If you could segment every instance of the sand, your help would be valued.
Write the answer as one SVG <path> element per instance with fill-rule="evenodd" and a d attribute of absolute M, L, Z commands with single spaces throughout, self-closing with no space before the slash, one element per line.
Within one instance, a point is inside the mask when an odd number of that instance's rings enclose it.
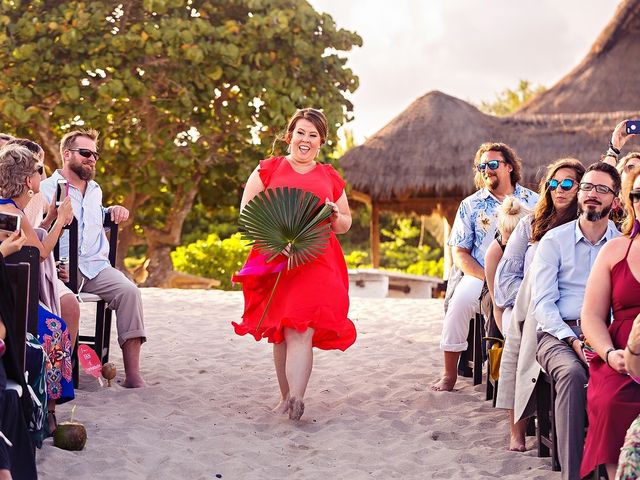
<path fill-rule="evenodd" d="M 269 412 L 279 398 L 269 343 L 235 335 L 229 322 L 240 318 L 243 298 L 239 292 L 142 289 L 149 342 L 143 346 L 142 370 L 149 387 L 130 391 L 118 385 L 102 389 L 94 378 L 82 373 L 75 401 L 58 407 L 58 421 L 68 419 L 72 404 L 77 405 L 76 418 L 86 426 L 89 438 L 83 452 L 67 452 L 54 447 L 50 438 L 36 455 L 40 479 L 344 479 L 501 478 L 560 479 L 560 474 L 550 471 L 550 458 L 537 458 L 534 437 L 527 438 L 527 453 L 507 452 L 508 430 L 506 414 L 484 399 L 484 385 L 473 387 L 469 378 L 460 379 L 454 392 L 439 393 L 429 390 L 442 368 L 438 341 L 444 311 L 441 300 L 353 299 L 350 314 L 358 331 L 357 343 L 345 352 L 315 350 L 314 368 L 306 395 L 306 412 L 299 423 Z M 118 368 L 118 382 L 123 379 L 121 353 L 112 337 L 112 360 Z M 92 307 L 83 306 L 83 325 Z"/>

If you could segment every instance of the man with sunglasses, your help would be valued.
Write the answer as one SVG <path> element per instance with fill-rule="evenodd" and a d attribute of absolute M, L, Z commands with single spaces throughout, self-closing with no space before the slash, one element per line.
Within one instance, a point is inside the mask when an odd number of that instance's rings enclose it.
<path fill-rule="evenodd" d="M 146 340 L 143 317 L 142 299 L 138 288 L 121 272 L 111 266 L 108 259 L 109 245 L 103 226 L 104 215 L 109 215 L 115 224 L 128 220 L 129 212 L 125 207 L 117 205 L 106 208 L 102 206 L 102 190 L 94 180 L 96 163 L 99 158 L 96 146 L 98 132 L 94 130 L 77 130 L 68 133 L 61 139 L 60 152 L 63 162 L 63 168 L 41 183 L 41 190 L 51 202 L 55 194 L 58 181 L 68 180 L 68 192 L 78 224 L 79 246 L 78 259 L 79 287 L 82 291 L 100 296 L 116 313 L 119 345 L 122 349 L 125 374 L 123 386 L 132 388 L 143 387 L 145 383 L 140 373 L 139 362 L 141 346 Z M 68 256 L 68 242 L 63 238 L 61 242 L 60 256 Z"/>
<path fill-rule="evenodd" d="M 448 243 L 452 248 L 455 268 L 449 283 L 454 286 L 454 276 L 462 275 L 447 303 L 440 346 L 444 353 L 444 370 L 442 378 L 430 387 L 436 391 L 451 391 L 457 380 L 457 365 L 461 352 L 467 349 L 467 340 L 469 321 L 479 307 L 479 299 L 484 283 L 484 259 L 487 248 L 495 237 L 498 208 L 506 196 L 512 195 L 519 199 L 524 206 L 531 209 L 537 201 L 539 195 L 517 184 L 521 177 L 521 163 L 512 148 L 502 143 L 486 143 L 481 145 L 476 153 L 473 166 L 475 174 L 474 182 L 479 190 L 461 202 L 454 223 Z"/>
<path fill-rule="evenodd" d="M 531 311 L 538 324 L 537 360 L 555 383 L 555 422 L 558 441 L 558 449 L 563 479 L 578 479 L 584 441 L 586 395 L 585 386 L 588 380 L 588 371 L 586 361 L 582 351 L 581 332 L 579 319 L 588 277 L 598 252 L 606 242 L 620 234 L 609 219 L 609 212 L 619 204 L 618 195 L 621 183 L 618 171 L 613 166 L 599 161 L 588 168 L 581 181 L 578 194 L 579 215 L 578 219 L 551 230 L 541 239 L 532 263 Z"/>

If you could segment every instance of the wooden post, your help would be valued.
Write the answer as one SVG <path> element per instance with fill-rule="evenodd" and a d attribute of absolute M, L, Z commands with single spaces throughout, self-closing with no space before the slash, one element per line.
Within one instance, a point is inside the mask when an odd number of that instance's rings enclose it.
<path fill-rule="evenodd" d="M 371 217 L 370 232 L 371 254 L 373 268 L 379 268 L 380 264 L 380 226 L 379 215 L 380 211 L 378 202 L 374 200 L 371 204 Z"/>

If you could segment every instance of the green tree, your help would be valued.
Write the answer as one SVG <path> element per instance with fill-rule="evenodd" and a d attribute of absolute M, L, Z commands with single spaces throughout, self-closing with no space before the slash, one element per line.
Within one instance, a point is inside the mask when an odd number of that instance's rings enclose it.
<path fill-rule="evenodd" d="M 531 98 L 547 89 L 543 86 L 539 85 L 535 85 L 526 80 L 520 80 L 518 87 L 515 89 L 506 88 L 500 93 L 496 95 L 496 99 L 492 102 L 481 102 L 479 109 L 485 113 L 500 116 L 510 115 Z"/>
<path fill-rule="evenodd" d="M 3 129 L 38 140 L 48 153 L 47 163 L 52 169 L 61 166 L 56 144 L 63 133 L 78 126 L 89 126 L 102 132 L 102 155 L 98 168 L 98 179 L 104 188 L 107 202 L 123 203 L 133 214 L 122 233 L 121 252 L 140 240 L 147 245 L 149 285 L 167 285 L 172 272 L 170 250 L 180 243 L 183 224 L 197 197 L 209 206 L 237 203 L 241 184 L 274 138 L 297 107 L 314 106 L 324 109 L 332 127 L 338 127 L 350 119 L 353 105 L 343 95 L 356 89 L 359 81 L 339 54 L 361 44 L 359 35 L 337 28 L 331 16 L 317 13 L 307 2 L 296 0 L 123 0 L 121 4 L 108 1 L 2 0 L 0 8 L 0 63 L 4 66 L 0 80 L 0 117 Z"/>

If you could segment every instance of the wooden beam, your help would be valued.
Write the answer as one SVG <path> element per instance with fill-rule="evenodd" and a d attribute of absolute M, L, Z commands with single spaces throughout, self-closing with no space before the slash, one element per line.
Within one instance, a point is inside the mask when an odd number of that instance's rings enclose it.
<path fill-rule="evenodd" d="M 373 201 L 371 205 L 371 215 L 370 232 L 371 254 L 373 268 L 379 268 L 380 264 L 380 218 L 379 220 L 380 212 L 379 202 Z"/>

